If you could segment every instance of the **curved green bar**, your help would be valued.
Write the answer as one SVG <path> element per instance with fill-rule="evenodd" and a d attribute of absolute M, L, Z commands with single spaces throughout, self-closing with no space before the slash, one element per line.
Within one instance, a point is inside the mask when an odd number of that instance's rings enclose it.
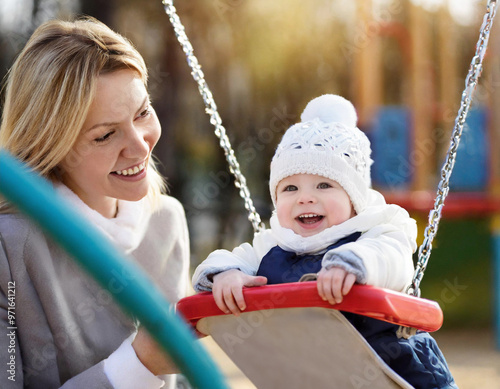
<path fill-rule="evenodd" d="M 72 211 L 44 179 L 29 171 L 18 161 L 5 151 L 0 150 L 0 193 L 8 200 L 35 221 L 63 247 L 86 270 L 105 288 L 120 274 L 122 279 L 131 281 L 123 283 L 123 289 L 116 293 L 111 290 L 116 300 L 126 312 L 137 317 L 155 339 L 161 344 L 193 386 L 197 388 L 228 388 L 218 368 L 179 316 L 175 314 L 174 309 L 152 284 L 149 278 L 138 266 L 115 250 L 87 221 Z"/>

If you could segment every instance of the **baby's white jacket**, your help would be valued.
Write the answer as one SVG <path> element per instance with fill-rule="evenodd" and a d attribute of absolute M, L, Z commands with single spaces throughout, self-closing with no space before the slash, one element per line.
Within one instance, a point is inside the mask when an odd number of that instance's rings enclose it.
<path fill-rule="evenodd" d="M 361 213 L 342 223 L 328 228 L 313 236 L 303 237 L 286 228 L 280 227 L 276 214 L 271 217 L 270 224 L 271 228 L 256 234 L 252 244 L 244 243 L 233 250 L 215 250 L 195 270 L 192 280 L 195 291 L 212 290 L 212 276 L 223 271 L 236 268 L 249 275 L 255 275 L 262 259 L 273 247 L 279 246 L 284 250 L 293 252 L 298 255 L 309 254 L 322 254 L 328 246 L 347 236 L 360 231 L 361 235 L 356 242 L 347 243 L 329 251 L 323 258 L 321 266 L 329 268 L 332 262 L 327 258 L 345 259 L 358 259 L 362 262 L 363 276 L 358 282 L 399 291 L 403 291 L 410 282 L 414 271 L 412 256 L 417 247 L 416 242 L 417 228 L 415 220 L 410 217 L 407 211 L 399 206 L 386 203 L 384 197 L 377 191 L 370 189 L 367 207 Z"/>

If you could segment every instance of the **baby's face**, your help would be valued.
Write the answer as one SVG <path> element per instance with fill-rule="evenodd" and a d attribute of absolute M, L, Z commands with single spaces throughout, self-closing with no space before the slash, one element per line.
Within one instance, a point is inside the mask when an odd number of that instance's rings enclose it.
<path fill-rule="evenodd" d="M 297 174 L 286 178 L 278 183 L 276 204 L 277 216 L 281 226 L 292 230 L 299 235 L 306 237 L 314 235 L 329 227 L 342 223 L 355 215 L 354 210 L 349 197 L 345 190 L 335 181 L 321 176 L 309 174 Z"/>

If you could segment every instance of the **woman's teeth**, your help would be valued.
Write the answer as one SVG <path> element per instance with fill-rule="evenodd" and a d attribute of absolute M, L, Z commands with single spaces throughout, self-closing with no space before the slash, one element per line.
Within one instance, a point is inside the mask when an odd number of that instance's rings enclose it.
<path fill-rule="evenodd" d="M 118 171 L 113 172 L 119 175 L 123 175 L 126 176 L 130 175 L 134 175 L 142 171 L 145 167 L 146 163 L 144 162 L 139 165 L 134 167 L 135 168 L 131 168 L 119 171 Z"/>

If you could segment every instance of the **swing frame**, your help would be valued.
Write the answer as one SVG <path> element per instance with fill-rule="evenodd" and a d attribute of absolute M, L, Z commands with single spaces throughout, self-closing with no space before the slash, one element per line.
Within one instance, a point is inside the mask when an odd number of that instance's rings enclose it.
<path fill-rule="evenodd" d="M 497 0 L 488 0 L 487 6 L 476 47 L 465 82 L 465 85 L 444 165 L 441 170 L 434 207 L 429 213 L 428 225 L 424 233 L 424 240 L 418 251 L 418 259 L 412 281 L 405 294 L 381 288 L 357 285 L 349 294 L 358 295 L 358 299 L 345 298 L 345 302 L 328 307 L 364 314 L 401 325 L 401 336 L 409 337 L 416 333 L 416 328 L 434 332 L 442 326 L 443 315 L 439 305 L 428 300 L 420 299 L 420 284 L 427 267 L 432 248 L 432 242 L 437 232 L 445 199 L 449 192 L 449 182 L 453 169 L 460 140 L 475 89 L 482 71 L 482 64 L 487 48 L 491 27 L 496 14 Z M 174 29 L 175 34 L 186 56 L 187 61 L 192 70 L 192 75 L 197 84 L 211 122 L 215 128 L 215 134 L 220 140 L 220 145 L 224 152 L 231 172 L 235 178 L 235 185 L 239 190 L 249 214 L 248 218 L 256 233 L 265 228 L 252 202 L 245 178 L 241 172 L 212 95 L 188 37 L 173 4 L 173 0 L 162 0 L 165 10 Z M 248 305 L 247 312 L 254 307 L 259 310 L 259 299 L 267 299 L 274 292 L 278 291 L 290 297 L 282 308 L 295 306 L 317 306 L 325 303 L 320 300 L 315 287 L 308 283 L 271 285 L 244 289 L 245 299 Z M 215 316 L 223 314 L 214 304 L 213 297 L 208 293 L 182 299 L 176 307 L 192 325 L 203 317 L 200 313 L 204 312 L 205 316 Z M 415 321 L 416 313 L 421 306 L 429 309 L 432 315 L 422 315 L 423 321 Z M 394 295 L 398 295 L 404 307 L 383 303 L 392 301 Z M 362 300 L 366 298 L 371 305 L 368 309 Z M 303 293 L 296 292 L 297 289 L 304 289 Z M 308 305 L 300 299 L 306 299 Z"/>
<path fill-rule="evenodd" d="M 449 192 L 449 181 L 453 169 L 460 140 L 475 89 L 482 71 L 482 62 L 485 55 L 491 28 L 496 12 L 497 0 L 488 0 L 487 9 L 481 26 L 475 54 L 471 62 L 454 128 L 451 135 L 450 144 L 440 176 L 434 207 L 429 213 L 428 225 L 425 230 L 423 242 L 418 251 L 418 259 L 412 281 L 405 293 L 363 285 L 355 285 L 340 304 L 331 305 L 320 299 L 315 281 L 262 286 L 242 289 L 247 307 L 242 316 L 252 315 L 254 311 L 268 312 L 275 309 L 282 313 L 284 308 L 308 308 L 312 314 L 317 308 L 329 308 L 337 311 L 322 310 L 343 319 L 339 311 L 349 312 L 400 325 L 397 335 L 408 339 L 420 330 L 430 332 L 438 330 L 443 322 L 443 313 L 437 302 L 420 298 L 420 284 L 427 266 L 432 247 L 432 242 L 437 232 L 444 202 Z M 217 110 L 212 94 L 205 81 L 203 73 L 171 0 L 162 0 L 173 27 L 177 38 L 184 51 L 194 79 L 198 84 L 199 91 L 206 105 L 206 110 L 225 155 L 231 172 L 235 178 L 235 186 L 240 189 L 240 195 L 243 199 L 256 234 L 265 227 L 253 205 L 245 178 L 241 172 Z M 183 316 L 199 335 L 211 334 L 220 341 L 221 330 L 225 335 L 234 331 L 237 320 L 222 312 L 216 305 L 211 292 L 207 292 L 181 299 L 176 306 L 178 313 Z M 254 363 L 240 366 L 247 376 L 260 382 L 261 387 L 272 388 L 274 384 L 262 379 L 262 366 L 259 367 L 259 354 L 254 354 Z M 377 371 L 391 377 L 391 382 L 399 388 L 406 388 L 409 384 L 401 381 L 399 375 L 395 378 L 382 360 Z M 358 335 L 350 340 L 359 347 L 365 341 L 357 331 L 346 321 L 338 330 L 346 336 L 351 330 Z M 279 326 L 287 326 L 294 314 L 295 310 L 288 310 Z M 362 358 L 377 358 L 375 352 L 368 345 Z M 246 360 L 247 354 L 244 349 L 234 356 L 242 362 Z M 347 364 L 338 374 L 345 379 L 346 370 L 351 370 L 351 365 Z M 273 338 L 278 333 L 270 327 L 266 336 Z M 254 338 L 257 345 L 263 345 L 261 336 Z M 289 388 L 299 383 L 291 380 Z M 301 345 L 301 349 L 310 345 L 306 343 Z M 295 352 L 292 345 L 288 351 Z M 300 324 L 308 325 L 307 321 Z"/>

